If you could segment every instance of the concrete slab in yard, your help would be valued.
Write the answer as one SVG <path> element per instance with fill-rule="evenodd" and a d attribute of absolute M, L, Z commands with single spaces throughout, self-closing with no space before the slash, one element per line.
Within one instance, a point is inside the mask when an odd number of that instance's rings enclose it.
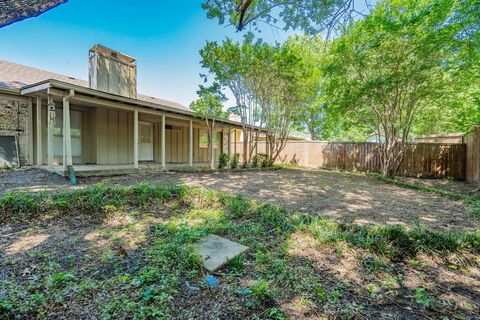
<path fill-rule="evenodd" d="M 208 271 L 213 272 L 217 270 L 230 260 L 246 251 L 248 247 L 221 237 L 217 235 L 211 234 L 204 238 L 199 241 L 196 245 L 198 251 L 200 255 L 203 262 L 204 266 Z"/>

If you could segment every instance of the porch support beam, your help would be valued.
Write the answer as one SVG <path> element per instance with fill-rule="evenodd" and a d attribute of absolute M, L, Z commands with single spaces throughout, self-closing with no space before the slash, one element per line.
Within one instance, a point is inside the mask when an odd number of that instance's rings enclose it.
<path fill-rule="evenodd" d="M 189 154 L 188 152 L 189 166 L 192 167 L 193 167 L 193 124 L 191 119 L 189 122 Z"/>
<path fill-rule="evenodd" d="M 258 147 L 259 133 L 260 133 L 259 130 L 255 136 L 256 141 L 255 142 L 255 155 L 258 155 Z"/>
<path fill-rule="evenodd" d="M 161 165 L 163 170 L 167 169 L 166 168 L 165 144 L 166 137 L 165 128 L 165 115 L 162 115 L 161 128 Z"/>
<path fill-rule="evenodd" d="M 215 128 L 213 124 L 212 125 L 212 129 L 211 127 L 212 132 L 210 142 L 210 167 L 212 170 L 215 169 L 214 148 L 215 129 Z"/>
<path fill-rule="evenodd" d="M 42 143 L 43 141 L 42 118 L 42 108 L 41 101 L 42 101 L 41 97 L 37 97 L 36 100 L 36 155 L 37 157 L 36 162 L 37 166 L 39 166 L 43 164 L 43 147 Z"/>
<path fill-rule="evenodd" d="M 70 121 L 70 100 L 74 95 L 74 90 L 70 90 L 69 94 L 65 95 L 63 98 L 63 170 L 67 172 L 67 167 L 73 165 L 72 156 L 71 138 Z"/>
<path fill-rule="evenodd" d="M 48 164 L 48 170 L 53 170 L 53 132 L 55 121 L 55 106 L 54 102 L 53 97 L 52 95 L 47 95 L 47 120 L 48 124 L 47 139 Z"/>
<path fill-rule="evenodd" d="M 134 139 L 133 145 L 134 153 L 134 168 L 137 169 L 138 167 L 138 149 L 139 145 L 138 132 L 138 110 L 135 109 L 134 112 L 134 127 L 133 125 L 134 131 L 133 135 Z"/>
<path fill-rule="evenodd" d="M 228 136 L 227 140 L 228 142 L 227 151 L 228 157 L 230 160 L 231 154 L 231 136 L 232 130 L 231 132 L 231 128 L 229 125 L 228 130 Z"/>

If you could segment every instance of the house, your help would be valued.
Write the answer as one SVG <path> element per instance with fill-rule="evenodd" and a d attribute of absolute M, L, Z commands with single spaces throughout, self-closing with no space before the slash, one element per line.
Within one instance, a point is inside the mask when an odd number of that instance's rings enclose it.
<path fill-rule="evenodd" d="M 161 169 L 184 167 L 209 166 L 207 126 L 204 119 L 198 118 L 193 111 L 177 103 L 137 93 L 137 68 L 135 58 L 96 44 L 89 51 L 89 79 L 86 81 L 6 61 L 0 60 L 0 135 L 12 135 L 17 136 L 20 165 L 34 165 L 63 174 L 67 174 L 67 167 L 72 164 L 79 175 L 100 173 L 131 172 L 154 166 Z M 230 152 L 230 145 L 234 144 L 241 129 L 241 123 L 219 119 L 215 128 L 215 134 L 212 144 L 213 159 L 218 159 L 219 153 Z"/>

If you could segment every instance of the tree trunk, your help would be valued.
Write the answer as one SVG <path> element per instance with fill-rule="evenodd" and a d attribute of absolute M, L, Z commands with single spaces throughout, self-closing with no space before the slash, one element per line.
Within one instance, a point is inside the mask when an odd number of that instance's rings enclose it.
<path fill-rule="evenodd" d="M 243 166 L 245 169 L 248 165 L 248 154 L 249 144 L 247 130 L 244 130 L 243 133 L 244 138 L 243 145 Z"/>
<path fill-rule="evenodd" d="M 210 169 L 214 170 L 215 168 L 215 160 L 214 153 L 215 155 L 214 146 L 214 136 L 215 132 L 214 125 L 213 123 L 210 132 L 210 143 L 209 141 L 210 149 Z"/>
<path fill-rule="evenodd" d="M 317 139 L 315 132 L 315 131 L 314 129 L 310 129 L 310 136 L 312 141 L 316 141 Z"/>
<path fill-rule="evenodd" d="M 403 159 L 404 152 L 406 147 L 405 143 L 401 143 L 398 147 L 396 143 L 392 144 L 386 141 L 382 144 L 380 148 L 381 168 L 381 174 L 389 178 L 393 178 L 397 173 L 401 163 Z"/>

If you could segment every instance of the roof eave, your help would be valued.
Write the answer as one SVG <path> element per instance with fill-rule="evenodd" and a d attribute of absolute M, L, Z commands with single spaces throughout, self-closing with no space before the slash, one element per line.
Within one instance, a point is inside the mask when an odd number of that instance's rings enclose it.
<path fill-rule="evenodd" d="M 20 94 L 24 95 L 37 93 L 52 88 L 67 90 L 72 89 L 79 93 L 85 94 L 108 100 L 112 100 L 130 105 L 156 109 L 162 111 L 188 116 L 190 117 L 204 120 L 204 118 L 198 116 L 194 111 L 178 109 L 137 99 L 121 96 L 85 87 L 54 79 L 48 79 L 40 82 L 25 86 L 20 89 Z M 226 124 L 238 127 L 242 127 L 242 123 L 234 121 L 217 118 L 215 118 L 215 121 Z M 268 131 L 263 128 L 255 127 L 256 130 L 265 131 Z"/>
<path fill-rule="evenodd" d="M 13 94 L 20 94 L 20 89 L 10 88 L 4 87 L 0 87 L 0 93 Z"/>

